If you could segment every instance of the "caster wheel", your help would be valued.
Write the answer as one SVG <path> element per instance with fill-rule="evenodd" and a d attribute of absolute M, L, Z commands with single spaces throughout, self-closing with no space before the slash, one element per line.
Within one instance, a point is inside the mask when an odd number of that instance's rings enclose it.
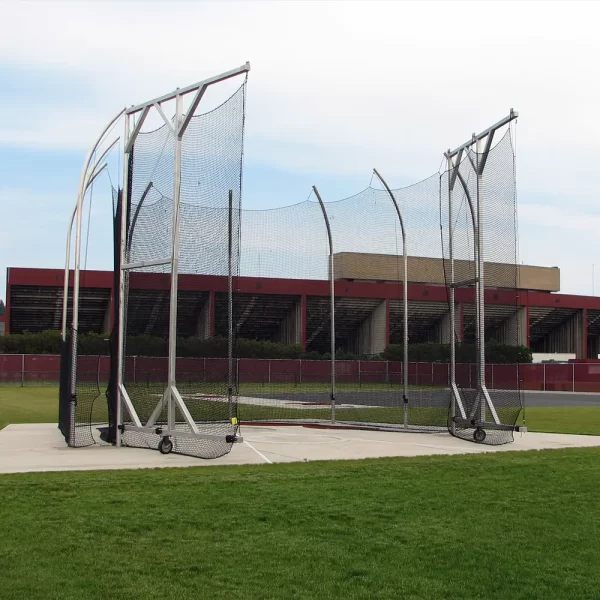
<path fill-rule="evenodd" d="M 171 440 L 167 437 L 163 437 L 159 444 L 158 448 L 161 453 L 164 454 L 169 454 L 173 449 L 173 444 Z"/>
<path fill-rule="evenodd" d="M 486 434 L 485 430 L 480 427 L 478 427 L 475 431 L 473 435 L 474 440 L 479 443 L 483 442 L 486 438 Z"/>

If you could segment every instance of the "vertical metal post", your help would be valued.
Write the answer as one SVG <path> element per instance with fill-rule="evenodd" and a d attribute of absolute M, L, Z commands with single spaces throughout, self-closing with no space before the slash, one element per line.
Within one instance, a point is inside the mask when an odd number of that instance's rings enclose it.
<path fill-rule="evenodd" d="M 449 245 L 450 275 L 449 303 L 450 355 L 450 382 L 451 388 L 456 382 L 456 355 L 455 332 L 455 273 L 454 252 L 453 237 L 454 233 L 452 191 L 452 171 L 454 166 L 452 158 L 448 157 L 447 160 L 448 184 L 448 193 Z M 452 393 L 452 417 L 456 417 L 456 404 Z"/>
<path fill-rule="evenodd" d="M 127 259 L 126 253 L 127 241 L 126 237 L 127 231 L 127 212 L 129 189 L 129 174 L 131 153 L 126 151 L 124 155 L 123 174 L 123 184 L 121 197 L 120 245 L 119 304 L 118 350 L 117 396 L 116 417 L 116 446 L 121 447 L 121 428 L 123 424 L 123 402 L 122 393 L 125 364 L 125 293 L 125 280 L 126 274 L 123 268 Z M 124 135 L 124 147 L 127 148 L 130 134 L 130 116 L 125 114 Z"/>
<path fill-rule="evenodd" d="M 544 362 L 543 367 L 543 391 L 546 391 L 546 365 Z"/>
<path fill-rule="evenodd" d="M 401 229 L 403 253 L 403 391 L 404 413 L 403 417 L 404 427 L 408 427 L 408 340 L 408 265 L 407 240 L 405 228 L 401 212 L 397 202 L 390 188 L 377 169 L 372 169 L 385 188 L 393 203 L 397 214 Z"/>
<path fill-rule="evenodd" d="M 25 356 L 26 355 L 22 354 L 21 367 L 21 386 L 24 387 L 25 379 Z"/>
<path fill-rule="evenodd" d="M 227 384 L 228 388 L 228 399 L 229 413 L 230 419 L 233 415 L 231 415 L 233 387 L 233 300 L 232 296 L 233 292 L 233 265 L 232 261 L 233 245 L 233 191 L 229 189 L 228 210 L 228 380 Z"/>
<path fill-rule="evenodd" d="M 316 187 L 313 184 L 313 190 L 319 202 L 325 221 L 327 232 L 330 252 L 329 259 L 330 299 L 331 340 L 331 419 L 334 423 L 336 419 L 336 402 L 335 398 L 336 394 L 335 367 L 335 290 L 333 242 L 329 220 L 324 204 Z"/>
<path fill-rule="evenodd" d="M 182 118 L 182 96 L 178 92 L 175 97 L 176 107 L 175 132 L 176 132 L 175 143 L 174 177 L 173 200 L 172 233 L 171 278 L 170 303 L 169 331 L 168 390 L 168 427 L 172 432 L 175 427 L 175 409 L 174 390 L 176 383 L 177 322 L 178 279 L 179 261 L 179 250 L 180 240 L 179 232 L 180 210 L 181 164 L 182 136 L 180 129 Z"/>
<path fill-rule="evenodd" d="M 62 317 L 61 328 L 61 338 L 63 342 L 66 340 L 67 316 L 68 306 L 68 291 L 69 285 L 70 261 L 72 229 L 74 220 L 77 213 L 77 208 L 76 206 L 71 216 L 71 220 L 68 228 L 66 248 L 65 270 L 64 274 L 63 295 Z"/>
<path fill-rule="evenodd" d="M 477 293 L 478 315 L 478 386 L 478 393 L 481 395 L 480 400 L 480 420 L 485 423 L 486 419 L 487 402 L 485 395 L 486 380 L 485 375 L 485 320 L 484 299 L 485 287 L 484 282 L 483 221 L 482 217 L 483 211 L 483 180 L 482 171 L 480 167 L 482 139 L 477 139 L 476 144 L 476 184 L 477 227 L 476 240 L 478 271 L 477 275 L 478 285 Z"/>

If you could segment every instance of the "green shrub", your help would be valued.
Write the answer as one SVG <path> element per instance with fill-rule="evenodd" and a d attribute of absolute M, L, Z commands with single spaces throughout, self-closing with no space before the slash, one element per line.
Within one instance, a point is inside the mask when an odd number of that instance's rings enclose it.
<path fill-rule="evenodd" d="M 500 364 L 529 363 L 533 361 L 531 350 L 524 346 L 512 346 L 489 341 L 486 345 L 486 361 L 491 364 Z M 423 343 L 409 345 L 409 362 L 446 363 L 450 362 L 450 344 Z M 476 363 L 476 344 L 464 343 L 456 345 L 456 363 Z M 381 355 L 385 360 L 398 361 L 403 361 L 403 344 L 389 344 Z"/>
<path fill-rule="evenodd" d="M 278 342 L 244 339 L 238 339 L 234 355 L 240 358 L 330 360 L 330 353 L 305 352 L 299 344 L 283 344 Z M 39 333 L 12 334 L 0 337 L 0 353 L 9 354 L 60 354 L 61 336 L 59 331 L 50 330 Z M 227 338 L 219 337 L 204 339 L 191 337 L 177 339 L 177 355 L 181 357 L 227 357 L 228 352 Z M 168 340 L 164 337 L 145 335 L 127 336 L 126 345 L 126 354 L 132 356 L 166 356 L 168 352 Z M 486 360 L 490 363 L 501 364 L 521 362 L 519 363 L 532 363 L 532 354 L 530 349 L 523 346 L 513 346 L 489 342 L 486 347 Z M 409 362 L 448 363 L 450 359 L 450 348 L 448 344 L 425 343 L 409 345 Z M 403 361 L 403 346 L 399 344 L 389 344 L 382 354 L 374 355 L 357 354 L 340 350 L 336 350 L 336 359 L 341 360 L 380 360 Z M 91 333 L 78 336 L 79 352 L 83 355 L 108 355 L 110 351 L 107 335 Z M 476 348 L 474 344 L 458 344 L 456 348 L 457 363 L 474 363 L 476 359 Z"/>

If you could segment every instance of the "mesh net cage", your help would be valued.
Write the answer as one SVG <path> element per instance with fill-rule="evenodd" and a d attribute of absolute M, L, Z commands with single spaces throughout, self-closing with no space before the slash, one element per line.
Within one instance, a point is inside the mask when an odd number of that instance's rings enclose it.
<path fill-rule="evenodd" d="M 169 336 L 172 317 L 171 287 L 175 278 L 177 285 L 176 347 L 174 359 L 177 392 L 186 407 L 173 403 L 175 432 L 170 437 L 172 452 L 205 458 L 216 458 L 229 452 L 237 434 L 237 379 L 235 365 L 235 332 L 231 320 L 233 293 L 239 273 L 240 218 L 246 85 L 245 81 L 228 99 L 212 111 L 192 116 L 182 138 L 179 217 L 179 240 L 178 265 L 172 270 L 172 263 L 130 268 L 125 273 L 123 384 L 143 428 L 152 419 L 152 425 L 158 432 L 169 425 L 168 403 L 161 401 L 169 390 Z M 167 124 L 153 131 L 139 133 L 130 155 L 127 210 L 126 264 L 137 265 L 169 259 L 172 254 L 173 233 L 175 137 Z M 228 310 L 225 338 L 230 358 L 217 360 L 208 370 L 185 360 L 190 337 L 210 337 L 198 315 L 214 309 L 210 294 L 191 291 L 185 276 L 194 274 L 225 276 L 230 283 L 223 291 Z M 135 430 L 135 417 L 123 407 L 123 445 L 157 449 L 163 438 L 162 433 Z M 146 360 L 142 369 L 132 368 L 134 357 L 149 354 L 156 358 Z M 200 435 L 190 433 L 189 417 Z M 149 290 L 159 291 L 158 300 Z"/>
<path fill-rule="evenodd" d="M 329 245 L 321 208 L 316 201 L 308 200 L 291 206 L 269 210 L 243 210 L 241 238 L 241 275 L 256 278 L 258 287 L 269 283 L 280 288 L 285 285 L 284 280 L 293 280 L 298 284 L 295 293 L 287 288 L 283 303 L 279 294 L 261 293 L 265 290 L 244 290 L 236 293 L 234 321 L 236 334 L 241 339 L 253 339 L 267 344 L 272 341 L 290 345 L 290 359 L 297 358 L 302 345 L 307 346 L 298 372 L 298 360 L 245 360 L 242 348 L 238 363 L 239 385 L 239 415 L 242 423 L 263 422 L 317 422 L 331 419 L 331 366 L 327 361 L 310 359 L 312 354 L 320 359 L 330 350 L 331 304 L 327 282 Z M 216 334 L 224 335 L 223 310 L 218 310 L 216 316 Z M 306 295 L 304 291 L 315 284 L 321 288 L 323 295 Z M 304 320 L 306 324 L 306 339 L 302 339 L 301 324 Z"/>
<path fill-rule="evenodd" d="M 69 446 L 74 447 L 83 447 L 94 445 L 97 441 L 93 428 L 103 429 L 108 421 L 106 397 L 108 370 L 103 364 L 103 357 L 86 355 L 82 354 L 78 344 L 75 354 L 73 350 L 73 344 L 78 342 L 78 335 L 69 329 L 66 339 L 62 342 L 61 357 L 59 396 L 59 428 Z"/>
<path fill-rule="evenodd" d="M 404 269 L 402 229 L 398 211 L 402 214 L 407 237 L 407 255 L 442 259 L 439 224 L 439 173 L 417 184 L 391 192 L 399 210 L 387 191 L 370 187 L 351 197 L 323 204 L 310 200 L 292 206 L 262 211 L 243 211 L 241 274 L 253 278 L 299 280 L 298 293 L 287 293 L 285 304 L 266 294 L 247 294 L 239 300 L 240 312 L 235 319 L 241 337 L 304 345 L 301 361 L 275 360 L 249 364 L 240 359 L 240 419 L 244 422 L 275 422 L 332 423 L 391 429 L 446 430 L 449 401 L 446 365 L 435 373 L 413 362 L 405 368 L 402 360 L 404 332 Z M 427 315 L 422 315 L 421 299 L 409 299 L 408 341 L 417 349 L 424 342 L 436 341 L 431 336 L 440 334 L 435 325 L 448 306 L 440 302 L 426 304 Z M 391 298 L 364 298 L 362 283 L 375 280 L 395 283 Z M 330 253 L 326 222 L 330 227 L 333 247 L 334 305 L 332 329 L 330 273 Z M 408 261 L 409 280 L 419 268 L 421 264 Z M 331 364 L 331 330 L 335 332 L 335 362 Z M 300 323 L 304 320 L 306 338 L 302 340 Z M 256 326 L 256 316 L 261 315 L 260 328 Z M 395 353 L 389 350 L 388 343 L 395 344 Z"/>
<path fill-rule="evenodd" d="M 509 131 L 490 151 L 479 181 L 485 296 L 477 303 L 478 273 L 476 249 L 477 203 L 477 175 L 472 164 L 483 159 L 472 149 L 460 164 L 458 183 L 449 194 L 449 172 L 436 173 L 422 181 L 400 189 L 386 190 L 370 187 L 349 198 L 322 204 L 310 200 L 293 206 L 265 211 L 243 211 L 241 274 L 267 283 L 266 279 L 301 279 L 298 293 L 286 292 L 286 306 L 263 293 L 240 294 L 235 321 L 239 336 L 304 345 L 300 369 L 296 361 L 272 360 L 247 365 L 240 359 L 240 417 L 243 422 L 282 422 L 344 424 L 390 429 L 440 432 L 448 430 L 459 438 L 490 444 L 510 443 L 522 407 L 517 351 L 511 364 L 490 364 L 500 346 L 515 348 L 521 338 L 517 286 L 516 193 L 512 139 Z M 385 293 L 366 298 L 360 285 L 377 281 L 397 284 Z M 332 329 L 330 281 L 330 261 L 326 222 L 330 225 L 333 249 L 334 307 Z M 478 355 L 479 311 L 483 314 L 482 342 L 489 365 L 479 369 Z M 465 413 L 461 424 L 455 420 L 456 404 L 452 402 L 452 380 Z M 449 218 L 453 224 L 453 261 L 449 255 Z M 334 334 L 335 362 L 330 364 L 332 330 Z M 306 339 L 302 340 L 300 323 L 304 318 Z M 454 293 L 454 316 L 449 300 Z M 454 338 L 455 355 L 451 357 L 451 342 Z M 409 283 L 405 301 L 404 279 Z M 404 340 L 409 352 L 405 363 Z"/>
<path fill-rule="evenodd" d="M 455 414 L 449 414 L 448 426 L 450 432 L 458 437 L 491 445 L 505 444 L 512 441 L 523 403 L 519 372 L 519 353 L 516 349 L 522 340 L 522 309 L 519 305 L 518 284 L 516 186 L 514 154 L 510 127 L 487 155 L 472 146 L 460 162 L 454 185 L 450 192 L 451 170 L 445 172 L 441 179 L 440 223 L 443 230 L 444 268 L 449 296 L 453 268 L 456 317 L 453 330 L 456 347 L 456 385 L 458 396 Z M 509 364 L 495 364 L 498 352 L 501 347 L 514 349 Z M 478 304 L 477 298 L 482 281 L 485 293 Z M 452 229 L 452 261 L 450 255 L 450 225 Z M 483 272 L 479 273 L 479 262 L 483 262 Z"/>

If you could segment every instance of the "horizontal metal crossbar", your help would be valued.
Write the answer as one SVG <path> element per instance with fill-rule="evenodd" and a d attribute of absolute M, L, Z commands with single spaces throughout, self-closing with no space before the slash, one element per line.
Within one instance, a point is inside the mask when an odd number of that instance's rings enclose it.
<path fill-rule="evenodd" d="M 468 148 L 474 144 L 479 140 L 484 138 L 491 133 L 515 119 L 519 116 L 518 112 L 510 108 L 510 114 L 506 117 L 480 133 L 476 135 L 474 135 L 470 141 L 466 142 L 452 151 L 448 150 L 445 154 L 446 158 L 451 158 L 458 154 L 462 150 Z"/>
<path fill-rule="evenodd" d="M 493 422 L 471 420 L 467 419 L 463 419 L 459 417 L 455 417 L 453 420 L 457 425 L 461 425 L 466 426 L 469 428 L 476 428 L 480 427 L 486 429 L 494 430 L 517 431 L 528 431 L 524 426 L 501 424 Z"/>
<path fill-rule="evenodd" d="M 250 71 L 250 63 L 246 62 L 245 64 L 237 68 L 209 78 L 194 84 L 179 89 L 141 104 L 126 109 L 126 114 L 131 115 L 143 110 L 147 107 L 156 103 L 160 103 L 174 99 L 179 95 L 183 95 L 197 90 L 203 86 L 207 86 L 216 83 L 220 82 L 246 72 Z"/>
<path fill-rule="evenodd" d="M 171 258 L 167 259 L 162 259 L 150 261 L 141 261 L 134 263 L 128 263 L 121 266 L 122 270 L 129 270 L 137 268 L 142 268 L 147 267 L 164 265 L 171 264 Z"/>
<path fill-rule="evenodd" d="M 142 426 L 140 427 L 129 425 L 123 425 L 123 431 L 133 431 L 152 434 L 166 437 L 196 439 L 203 439 L 230 443 L 227 438 L 234 437 L 233 443 L 243 443 L 243 437 L 235 436 L 210 434 L 202 433 L 203 432 L 195 433 L 191 431 L 171 430 L 166 427 L 163 428 L 159 426 L 147 427 Z"/>

